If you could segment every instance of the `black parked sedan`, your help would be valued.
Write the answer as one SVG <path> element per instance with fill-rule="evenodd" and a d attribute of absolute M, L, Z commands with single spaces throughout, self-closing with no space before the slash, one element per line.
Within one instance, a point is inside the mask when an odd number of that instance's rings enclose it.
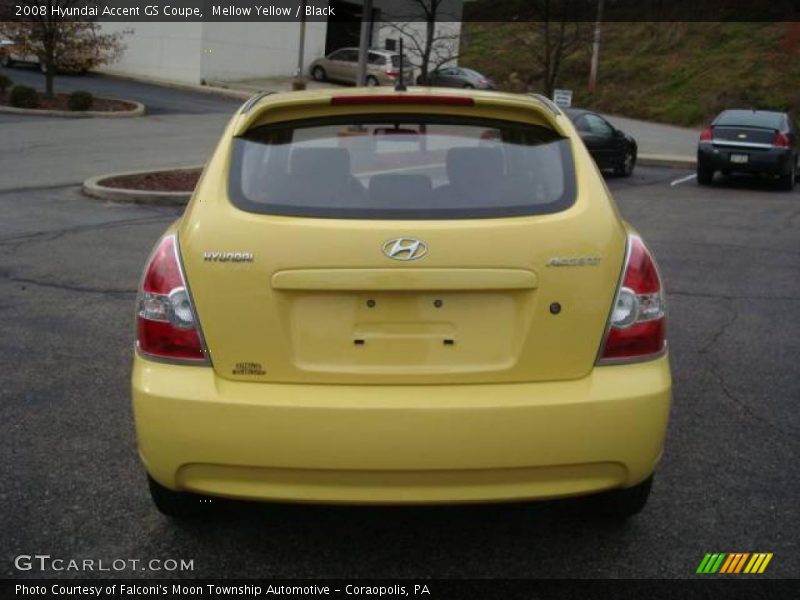
<path fill-rule="evenodd" d="M 788 113 L 760 110 L 737 110 L 723 110 L 700 135 L 697 159 L 697 180 L 702 185 L 711 184 L 716 171 L 720 171 L 725 175 L 737 173 L 766 174 L 778 177 L 781 188 L 792 191 L 798 171 L 798 132 L 795 124 Z"/>
<path fill-rule="evenodd" d="M 582 109 L 565 109 L 566 113 L 573 122 L 578 132 L 596 163 L 601 170 L 613 170 L 616 175 L 627 177 L 632 174 L 636 163 L 638 147 L 634 138 L 611 125 L 608 121 L 596 113 Z"/>

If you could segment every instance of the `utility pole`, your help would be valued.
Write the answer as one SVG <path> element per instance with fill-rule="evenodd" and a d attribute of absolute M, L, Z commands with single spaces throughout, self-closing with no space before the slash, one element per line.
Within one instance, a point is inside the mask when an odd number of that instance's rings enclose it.
<path fill-rule="evenodd" d="M 372 0 L 364 0 L 363 4 L 361 21 L 359 51 L 357 77 L 357 85 L 362 86 L 366 85 L 366 76 L 369 40 L 370 33 L 372 28 Z"/>
<path fill-rule="evenodd" d="M 302 90 L 306 89 L 306 82 L 303 74 L 304 64 L 304 53 L 306 26 L 306 19 L 305 15 L 306 7 L 306 0 L 302 0 L 301 9 L 300 32 L 299 37 L 298 58 L 297 67 L 295 73 L 295 77 L 292 83 L 292 90 Z"/>
<path fill-rule="evenodd" d="M 590 74 L 588 86 L 590 92 L 594 92 L 596 86 L 598 69 L 601 33 L 601 29 L 603 14 L 604 0 L 598 0 L 597 16 L 593 35 L 592 52 Z"/>

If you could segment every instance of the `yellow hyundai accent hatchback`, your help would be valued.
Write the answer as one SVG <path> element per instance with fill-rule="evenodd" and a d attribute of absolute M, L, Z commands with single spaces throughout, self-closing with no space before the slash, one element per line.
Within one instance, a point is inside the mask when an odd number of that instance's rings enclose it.
<path fill-rule="evenodd" d="M 654 260 L 640 238 L 620 217 L 597 169 L 568 118 L 544 98 L 488 92 L 422 89 L 401 91 L 353 89 L 277 94 L 250 99 L 232 119 L 207 166 L 185 213 L 161 238 L 147 263 L 138 296 L 136 352 L 131 380 L 139 448 L 156 506 L 167 515 L 182 515 L 201 508 L 203 497 L 335 503 L 436 503 L 529 500 L 594 494 L 597 508 L 616 516 L 635 514 L 644 506 L 663 447 L 671 397 L 670 371 L 666 351 L 664 294 Z"/>

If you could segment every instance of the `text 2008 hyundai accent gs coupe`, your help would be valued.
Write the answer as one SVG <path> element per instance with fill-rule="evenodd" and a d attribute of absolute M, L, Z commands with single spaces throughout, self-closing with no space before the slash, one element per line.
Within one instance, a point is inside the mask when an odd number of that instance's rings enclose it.
<path fill-rule="evenodd" d="M 654 260 L 640 237 L 621 219 L 596 167 L 568 118 L 543 98 L 487 92 L 428 90 L 395 91 L 354 89 L 278 94 L 252 99 L 234 116 L 206 168 L 185 214 L 163 234 L 148 262 L 138 295 L 137 342 L 131 382 L 138 442 L 156 506 L 175 516 L 200 508 L 204 495 L 259 500 L 353 503 L 442 503 L 526 500 L 595 494 L 599 509 L 624 517 L 643 508 L 663 447 L 671 397 L 671 380 L 666 348 L 664 292 Z"/>

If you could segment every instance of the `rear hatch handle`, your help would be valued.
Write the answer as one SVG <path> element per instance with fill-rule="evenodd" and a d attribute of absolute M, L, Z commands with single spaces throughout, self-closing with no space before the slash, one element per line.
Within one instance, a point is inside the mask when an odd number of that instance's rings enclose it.
<path fill-rule="evenodd" d="M 419 269 L 389 268 L 361 269 L 348 269 L 316 269 L 284 270 L 273 273 L 271 280 L 272 289 L 280 290 L 333 291 L 354 291 L 373 290 L 396 291 L 421 290 L 528 290 L 537 288 L 538 280 L 536 273 L 523 269 L 443 269 L 439 268 Z"/>

